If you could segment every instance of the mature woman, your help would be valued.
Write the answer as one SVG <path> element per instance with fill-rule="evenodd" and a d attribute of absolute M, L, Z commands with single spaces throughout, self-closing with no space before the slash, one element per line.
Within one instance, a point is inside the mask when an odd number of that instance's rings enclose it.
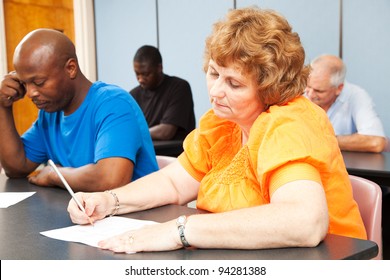
<path fill-rule="evenodd" d="M 194 215 L 128 232 L 100 242 L 99 247 L 117 252 L 172 250 L 188 246 L 200 248 L 231 248 L 250 249 L 298 246 L 315 246 L 329 233 L 361 238 L 367 238 L 357 205 L 353 199 L 351 186 L 333 130 L 323 110 L 302 96 L 306 83 L 308 70 L 304 65 L 304 51 L 298 36 L 283 17 L 273 11 L 247 8 L 230 11 L 226 19 L 215 24 L 211 36 L 207 39 L 204 64 L 212 109 L 201 118 L 199 126 L 184 141 L 184 151 L 175 163 L 125 186 L 114 190 L 114 194 L 107 193 L 78 193 L 78 197 L 85 205 L 85 215 L 71 199 L 68 209 L 73 222 L 81 224 L 89 223 L 88 216 L 95 221 L 112 214 L 120 214 L 142 210 L 167 204 L 184 204 L 197 198 L 197 207 L 211 212 L 210 214 Z"/>

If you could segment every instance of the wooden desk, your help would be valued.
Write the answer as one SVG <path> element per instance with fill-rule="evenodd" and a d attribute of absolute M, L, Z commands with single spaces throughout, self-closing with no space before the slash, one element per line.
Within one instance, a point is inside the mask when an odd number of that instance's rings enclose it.
<path fill-rule="evenodd" d="M 156 155 L 163 155 L 176 157 L 182 153 L 183 151 L 183 140 L 170 140 L 164 141 L 160 140 L 162 141 L 153 141 L 153 143 Z"/>
<path fill-rule="evenodd" d="M 30 184 L 24 179 L 7 179 L 4 175 L 0 175 L 0 192 L 16 192 L 35 191 L 34 195 L 17 204 L 5 209 L 0 209 L 0 259 L 4 260 L 15 259 L 39 260 L 62 259 L 87 259 L 96 260 L 100 259 L 173 260 L 202 260 L 237 259 L 252 260 L 260 259 L 269 260 L 296 260 L 369 259 L 375 257 L 378 253 L 378 247 L 374 242 L 334 235 L 328 235 L 320 245 L 314 248 L 292 248 L 257 250 L 223 250 L 183 249 L 166 252 L 160 252 L 129 254 L 117 254 L 82 244 L 57 240 L 43 236 L 39 232 L 72 225 L 66 210 L 70 197 L 66 191 L 58 188 L 50 188 L 38 187 Z M 199 213 L 197 209 L 174 205 L 171 205 L 131 214 L 125 216 L 138 219 L 151 220 L 162 222 L 175 218 L 183 214 L 189 215 Z"/>

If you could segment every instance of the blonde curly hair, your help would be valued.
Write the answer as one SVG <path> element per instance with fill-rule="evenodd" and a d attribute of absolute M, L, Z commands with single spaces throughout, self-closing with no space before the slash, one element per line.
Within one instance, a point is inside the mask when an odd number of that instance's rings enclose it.
<path fill-rule="evenodd" d="M 214 60 L 217 64 L 223 67 L 232 66 L 237 67 L 243 74 L 252 76 L 257 78 L 259 95 L 263 103 L 267 106 L 285 104 L 296 97 L 303 94 L 310 68 L 304 65 L 305 53 L 298 34 L 294 32 L 285 18 L 273 10 L 265 10 L 255 7 L 241 9 L 231 10 L 224 19 L 214 24 L 212 33 L 206 40 L 204 59 L 204 71 L 207 71 L 210 59 Z"/>

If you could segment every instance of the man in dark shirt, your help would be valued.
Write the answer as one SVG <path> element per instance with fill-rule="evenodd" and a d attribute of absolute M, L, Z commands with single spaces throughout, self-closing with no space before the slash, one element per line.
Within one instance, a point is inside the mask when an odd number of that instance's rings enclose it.
<path fill-rule="evenodd" d="M 190 85 L 187 81 L 177 77 L 167 75 L 163 73 L 162 58 L 158 49 L 152 46 L 142 46 L 136 53 L 133 60 L 133 66 L 138 81 L 140 85 L 130 91 L 131 94 L 135 99 L 141 108 L 148 123 L 151 136 L 153 140 L 176 140 L 184 139 L 188 133 L 192 131 L 195 127 L 195 122 L 194 107 Z"/>

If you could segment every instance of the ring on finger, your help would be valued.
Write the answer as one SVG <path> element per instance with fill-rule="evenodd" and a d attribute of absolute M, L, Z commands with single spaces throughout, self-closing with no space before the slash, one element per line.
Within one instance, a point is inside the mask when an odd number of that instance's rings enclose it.
<path fill-rule="evenodd" d="M 134 243 L 134 238 L 131 234 L 128 238 L 128 241 L 130 245 Z"/>
<path fill-rule="evenodd" d="M 12 96 L 8 96 L 7 99 L 7 100 L 11 100 L 13 97 Z"/>

